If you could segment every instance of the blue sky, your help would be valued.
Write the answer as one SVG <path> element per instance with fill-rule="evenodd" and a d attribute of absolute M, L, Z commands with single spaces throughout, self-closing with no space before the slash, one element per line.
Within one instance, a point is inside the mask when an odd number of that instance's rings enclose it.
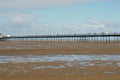
<path fill-rule="evenodd" d="M 27 35 L 42 34 L 40 35 L 47 34 L 74 34 L 89 33 L 93 33 L 95 32 L 99 33 L 104 32 L 120 32 L 120 1 L 118 0 L 10 0 L 0 0 L 0 32 L 4 34 L 17 35 Z"/>

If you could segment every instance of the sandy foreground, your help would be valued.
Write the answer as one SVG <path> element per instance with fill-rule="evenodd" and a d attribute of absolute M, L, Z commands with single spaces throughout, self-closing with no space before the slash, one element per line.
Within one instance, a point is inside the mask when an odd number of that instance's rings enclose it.
<path fill-rule="evenodd" d="M 116 55 L 120 56 L 120 43 L 103 43 L 105 42 L 98 43 L 94 43 L 94 44 L 90 42 L 85 43 L 77 42 L 42 42 L 27 42 L 29 43 L 23 42 L 9 42 L 3 43 L 5 42 L 0 42 L 1 47 L 0 48 L 0 56 L 1 60 L 0 65 L 0 80 L 120 80 L 120 76 L 119 78 L 120 72 L 120 60 L 118 56 L 117 59 L 110 57 Z M 29 60 L 30 59 L 26 59 L 26 56 L 30 57 L 27 55 L 38 56 L 48 56 L 51 58 L 48 60 L 54 59 L 54 55 L 55 56 L 59 55 L 63 60 L 62 61 L 58 60 L 54 61 L 44 61 L 29 62 Z M 98 59 L 99 57 L 99 55 L 112 55 L 106 59 L 109 59 L 107 60 L 102 60 L 101 57 L 97 60 L 89 60 L 89 55 L 98 55 Z M 81 61 L 77 60 L 75 56 L 79 55 L 77 56 L 86 55 L 88 56 L 88 60 L 83 60 Z M 21 57 L 23 57 L 23 59 L 28 60 L 28 62 L 14 62 L 14 60 L 16 57 L 16 56 Z M 75 60 L 71 61 L 67 61 L 67 60 L 64 55 L 72 55 L 74 56 L 70 59 L 75 58 Z M 11 56 L 15 56 L 12 61 Z M 9 60 L 10 58 L 11 60 L 11 61 Z M 6 62 L 3 61 L 6 60 Z"/>
<path fill-rule="evenodd" d="M 81 66 L 77 64 L 73 67 L 67 67 L 69 66 L 63 67 L 62 66 L 58 68 L 56 67 L 50 67 L 51 66 L 56 66 L 65 65 L 65 62 L 51 62 L 49 63 L 15 63 L 1 64 L 1 70 L 3 67 L 3 70 L 0 71 L 0 80 L 118 80 L 120 79 L 119 74 L 120 76 L 120 67 L 108 65 L 104 66 Z M 104 65 L 105 61 L 104 63 L 100 61 L 96 61 L 99 63 L 97 64 L 101 64 L 103 63 Z M 111 63 L 114 64 L 114 63 L 115 62 Z M 41 68 L 39 67 L 42 66 Z M 45 66 L 50 66 L 48 67 Z"/>

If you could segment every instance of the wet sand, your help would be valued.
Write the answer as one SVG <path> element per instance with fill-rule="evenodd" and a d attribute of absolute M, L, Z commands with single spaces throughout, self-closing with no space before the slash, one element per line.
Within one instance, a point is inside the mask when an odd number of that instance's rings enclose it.
<path fill-rule="evenodd" d="M 48 55 L 61 54 L 61 55 L 64 54 L 70 54 L 68 55 L 73 54 L 86 54 L 84 55 L 89 54 L 110 54 L 108 55 L 113 54 L 120 54 L 120 48 L 115 48 L 101 49 L 91 49 L 93 48 L 89 49 L 83 49 L 85 48 L 81 49 L 24 49 L 18 50 L 14 49 L 10 50 L 12 49 L 6 50 L 0 50 L 0 55 L 19 55 L 17 54 L 23 55 L 27 54 L 42 55 Z"/>
<path fill-rule="evenodd" d="M 94 66 L 90 66 L 80 65 L 75 62 L 73 62 L 74 66 L 68 66 L 67 67 L 66 62 L 49 62 L 43 63 L 45 62 L 33 63 L 10 63 L 0 64 L 1 68 L 0 73 L 0 80 L 118 80 L 120 79 L 119 74 L 120 76 L 120 67 L 114 66 L 115 62 L 112 62 L 112 65 L 106 64 L 108 65 L 100 66 L 97 65 L 105 64 L 107 62 L 96 61 L 96 65 Z M 110 62 L 112 61 L 107 61 Z M 2 69 L 3 67 L 3 71 Z"/>
<path fill-rule="evenodd" d="M 29 54 L 35 54 L 33 55 L 37 54 L 39 55 L 42 54 L 120 54 L 120 42 L 89 42 L 73 41 L 30 41 L 32 42 L 28 41 L 29 42 L 23 41 L 9 41 L 5 42 L 0 42 L 0 55 L 5 54 L 3 55 L 22 54 L 20 55 Z"/>
<path fill-rule="evenodd" d="M 119 78 L 120 72 L 120 61 L 118 56 L 118 60 L 110 59 L 112 60 L 104 60 L 80 61 L 80 62 L 76 60 L 72 61 L 73 62 L 63 61 L 41 62 L 12 62 L 8 60 L 8 62 L 6 63 L 0 63 L 0 80 L 120 80 L 120 76 Z M 73 42 L 66 42 L 68 43 L 60 42 L 36 42 L 31 43 L 21 42 L 9 42 L 3 43 L 5 42 L 0 42 L 1 47 L 0 48 L 0 56 L 22 56 L 29 55 L 44 56 L 67 55 L 77 55 L 81 56 L 82 55 L 106 55 L 119 55 L 120 53 L 120 43 L 103 43 L 105 42 L 97 43 L 93 43 L 95 44 L 88 42 L 89 43 Z M 28 46 L 26 48 L 26 45 L 30 45 Z M 1 57 L 4 59 L 7 59 L 3 57 Z M 62 57 L 63 59 L 65 58 L 63 57 Z M 28 60 L 30 59 L 25 59 Z M 3 48 L 4 46 L 4 50 Z"/>

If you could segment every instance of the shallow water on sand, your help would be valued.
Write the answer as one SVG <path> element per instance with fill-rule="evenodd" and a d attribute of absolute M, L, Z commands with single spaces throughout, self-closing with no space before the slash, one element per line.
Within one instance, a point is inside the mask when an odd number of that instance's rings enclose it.
<path fill-rule="evenodd" d="M 16 75 L 24 80 L 25 75 L 27 75 L 31 76 L 31 72 L 36 78 L 36 75 L 45 76 L 54 78 L 54 76 L 56 76 L 62 78 L 64 77 L 62 76 L 77 76 L 82 75 L 84 77 L 89 76 L 93 76 L 100 75 L 104 76 L 108 75 L 113 76 L 118 75 L 120 74 L 120 55 L 1 55 L 0 57 L 0 76 L 4 80 L 6 80 L 5 77 L 4 76 L 11 76 L 16 76 Z M 87 80 L 89 79 L 85 79 L 83 80 Z M 1 75 L 4 75 L 3 77 Z M 81 78 L 77 79 L 79 80 Z M 31 80 L 29 79 L 28 79 L 26 80 Z M 92 79 L 91 79 L 89 80 L 94 80 Z M 119 80 L 119 75 L 118 77 Z M 8 80 L 9 80 L 9 78 L 7 79 Z M 44 80 L 44 78 L 42 79 Z M 38 80 L 37 78 L 36 80 Z M 46 80 L 48 80 L 47 78 Z M 58 80 L 57 78 L 56 80 Z M 105 78 L 104 80 L 106 80 Z M 24 76 L 21 76 L 22 75 Z M 41 77 L 40 78 L 41 80 Z"/>
<path fill-rule="evenodd" d="M 96 60 L 105 61 L 120 61 L 120 55 L 25 55 L 19 56 L 21 55 L 4 56 L 5 55 L 1 56 L 0 57 L 0 63 L 15 63 L 30 62 L 49 62 L 62 61 L 71 62 L 76 61 L 78 62 L 81 61 L 79 62 L 84 61 L 98 61 Z M 119 62 L 117 65 L 119 65 L 120 66 Z"/>
<path fill-rule="evenodd" d="M 63 64 L 61 64 L 58 66 L 49 65 L 45 66 L 44 65 L 38 66 L 36 66 L 32 69 L 39 69 L 54 68 L 59 68 L 72 67 L 79 66 L 79 68 L 90 67 L 95 67 L 93 66 L 102 67 L 109 66 L 113 67 L 117 66 L 115 67 L 120 67 L 120 55 L 21 55 L 23 56 L 17 55 L 14 55 L 10 56 L 0 56 L 0 64 L 7 63 L 37 63 L 35 62 L 39 63 L 37 62 L 44 63 L 48 63 L 61 62 L 65 62 L 64 66 Z M 0 70 L 6 70 L 1 68 L 0 68 Z"/>

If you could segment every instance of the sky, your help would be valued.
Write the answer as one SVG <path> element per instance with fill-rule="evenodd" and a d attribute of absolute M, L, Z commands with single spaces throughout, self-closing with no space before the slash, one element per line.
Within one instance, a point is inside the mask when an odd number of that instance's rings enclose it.
<path fill-rule="evenodd" d="M 113 33 L 115 32 L 120 33 L 120 0 L 0 0 L 0 33 L 4 34 L 5 35 L 47 35 L 66 34 L 76 34 L 95 33 L 99 33 L 106 32 Z"/>

